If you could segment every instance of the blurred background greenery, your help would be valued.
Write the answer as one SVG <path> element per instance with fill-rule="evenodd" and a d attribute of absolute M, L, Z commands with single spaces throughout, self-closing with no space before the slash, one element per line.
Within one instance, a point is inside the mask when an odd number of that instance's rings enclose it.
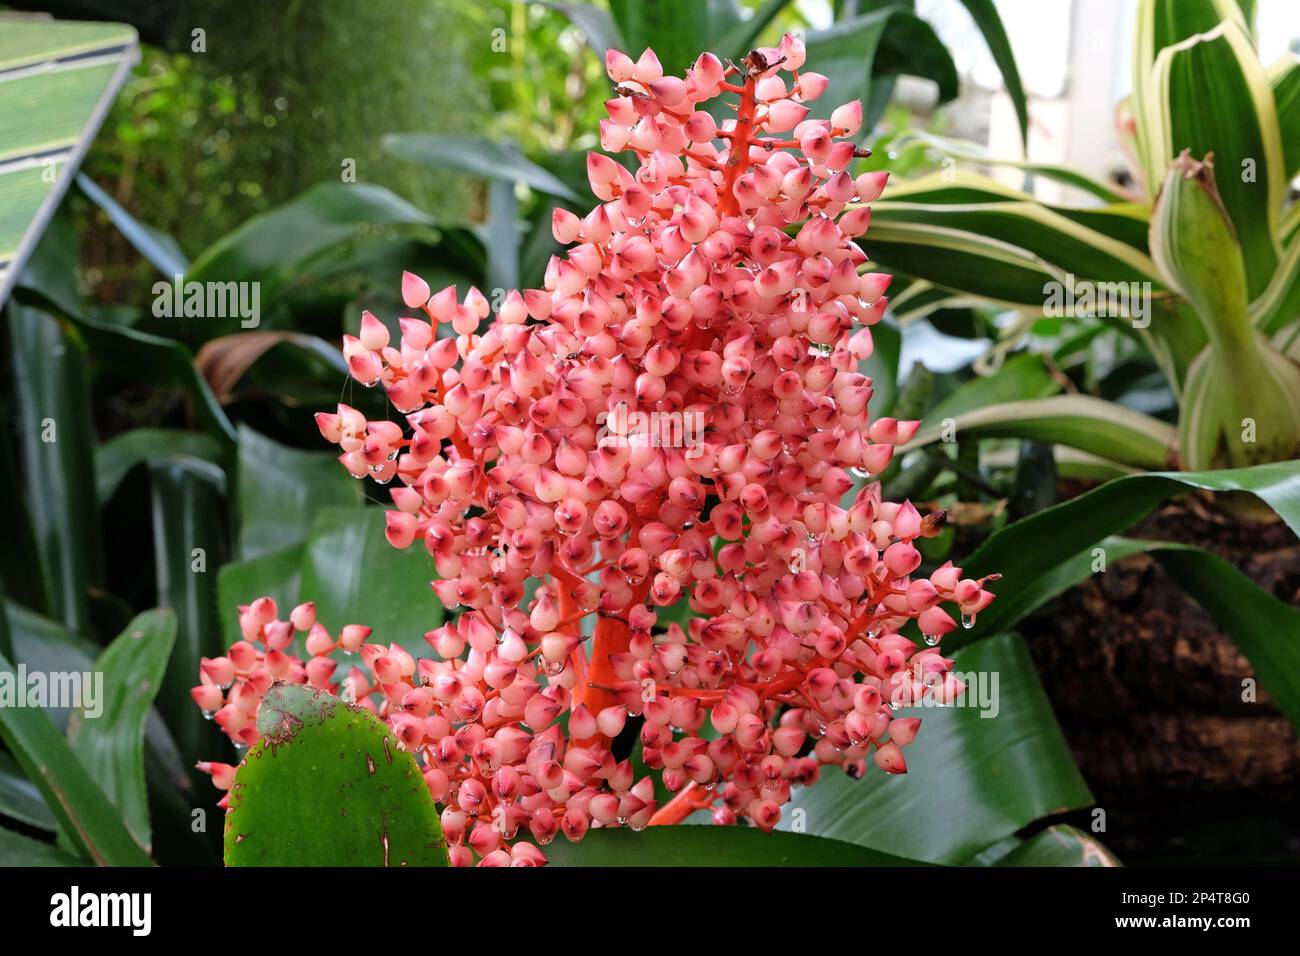
<path fill-rule="evenodd" d="M 944 863 L 1057 862 L 1281 862 L 1300 856 L 1300 751 L 1291 726 L 1300 714 L 1300 664 L 1249 639 L 1263 631 L 1300 637 L 1295 501 L 1274 496 L 1292 471 L 1241 480 L 1287 520 L 1248 520 L 1194 495 L 1166 508 L 1145 474 L 1168 465 L 1182 391 L 1149 341 L 1086 316 L 1052 316 L 986 287 L 1001 277 L 978 233 L 1007 227 L 979 205 L 995 200 L 1054 226 L 1037 232 L 1015 219 L 1007 240 L 1025 241 L 1026 287 L 1037 296 L 1050 267 L 1087 275 L 1111 231 L 1131 246 L 1120 258 L 1145 262 L 1151 198 L 1128 169 L 1112 111 L 1125 88 L 1135 14 L 1161 0 L 916 0 L 682 0 L 527 3 L 504 0 L 285 0 L 31 0 L 5 11 L 131 23 L 143 40 L 142 59 L 117 99 L 8 307 L 0 410 L 9 432 L 0 480 L 13 546 L 0 564 L 13 655 L 44 648 L 49 661 L 90 662 L 146 608 L 175 608 L 174 645 L 143 744 L 155 860 L 215 863 L 215 831 L 193 834 L 189 815 L 215 796 L 193 761 L 233 754 L 188 700 L 197 660 L 233 640 L 233 606 L 266 592 L 286 603 L 314 598 L 331 627 L 359 619 L 416 649 L 444 612 L 429 596 L 430 559 L 383 543 L 380 488 L 353 482 L 322 447 L 311 413 L 345 399 L 375 418 L 390 414 L 381 396 L 351 385 L 335 344 L 367 308 L 393 322 L 401 270 L 488 291 L 537 285 L 555 245 L 549 226 L 553 207 L 590 209 L 584 166 L 609 90 L 599 53 L 615 37 L 634 54 L 648 41 L 678 70 L 702 47 L 733 58 L 792 29 L 807 36 L 810 67 L 833 77 L 826 105 L 861 96 L 867 108 L 865 169 L 888 169 L 904 192 L 877 213 L 867 247 L 897 277 L 868 369 L 875 382 L 874 414 L 923 419 L 927 430 L 995 406 L 1049 399 L 1115 404 L 1116 431 L 1078 429 L 1094 453 L 1133 439 L 1136 461 L 1075 453 L 1059 419 L 971 424 L 976 440 L 913 447 L 883 476 L 887 495 L 949 510 L 949 527 L 925 548 L 929 565 L 971 554 L 1008 574 L 987 624 L 951 637 L 971 665 L 998 670 L 1020 690 L 999 722 L 933 713 L 916 745 L 918 785 L 863 780 L 855 806 L 896 800 L 908 827 L 880 828 L 871 813 L 836 817 L 829 836 Z M 190 279 L 260 283 L 262 321 L 250 331 L 230 317 L 166 318 L 153 314 L 154 284 L 180 270 Z M 10 830 L 44 846 L 63 830 L 22 768 L 0 753 L 0 844 Z M 1233 8 L 1260 17 L 1259 47 L 1300 34 L 1278 3 L 1186 0 L 1211 25 Z M 908 238 L 937 221 L 939 205 L 959 216 L 960 249 Z M 1183 591 L 1221 590 L 1245 610 L 1237 618 L 1209 614 Z M 1244 707 L 1239 685 L 1268 670 L 1276 702 Z M 1290 145 L 1298 121 L 1285 68 L 1274 82 Z M 1090 581 L 1087 568 L 1099 543 L 1123 569 Z M 1185 567 L 1167 553 L 1169 540 L 1209 549 Z M 112 780 L 112 801 L 143 800 L 131 781 Z M 110 764 L 120 740 L 78 745 Z M 57 444 L 32 438 L 51 415 L 63 430 Z M 1194 586 L 1210 560 L 1226 561 L 1210 588 Z M 838 776 L 823 787 L 833 802 L 850 782 Z M 1144 540 L 1111 538 L 1138 522 Z"/>

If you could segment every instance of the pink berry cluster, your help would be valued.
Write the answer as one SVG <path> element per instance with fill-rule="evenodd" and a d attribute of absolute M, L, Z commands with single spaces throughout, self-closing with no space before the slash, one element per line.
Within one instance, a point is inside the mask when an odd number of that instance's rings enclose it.
<path fill-rule="evenodd" d="M 859 370 L 885 306 L 889 277 L 869 270 L 859 245 L 886 174 L 850 175 L 861 103 L 839 106 L 827 121 L 807 117 L 827 78 L 802 69 L 803 43 L 788 35 L 779 47 L 754 50 L 738 68 L 703 53 L 683 78 L 667 77 L 649 49 L 636 61 L 611 49 L 605 61 L 615 88 L 600 135 L 606 151 L 631 153 L 636 172 L 602 154 L 588 154 L 587 175 L 599 203 L 585 218 L 557 208 L 551 226 L 568 253 L 550 260 L 542 288 L 508 292 L 494 315 L 480 291 L 439 290 L 406 273 L 400 342 L 370 313 L 343 346 L 354 379 L 382 387 L 409 427 L 367 419 L 346 404 L 316 420 L 351 474 L 392 484 L 386 536 L 394 547 L 424 546 L 438 569 L 433 589 L 457 619 L 425 635 L 439 659 L 415 660 L 399 647 L 368 644 L 366 629 L 351 625 L 333 641 L 304 604 L 284 623 L 266 598 L 240 610 L 245 639 L 224 658 L 205 662 L 196 698 L 238 742 L 254 741 L 257 703 L 273 679 L 336 690 L 336 649 L 361 653 L 342 690 L 373 709 L 422 763 L 457 864 L 533 863 L 542 857 L 518 837 L 579 839 L 591 827 L 677 823 L 695 809 L 712 808 L 715 822 L 776 827 L 793 785 L 814 783 L 823 764 L 900 773 L 920 720 L 893 715 L 924 696 L 950 701 L 962 690 L 946 657 L 898 633 L 912 619 L 931 646 L 956 625 L 949 609 L 971 622 L 993 595 L 950 563 L 922 577 L 916 540 L 936 533 L 944 517 L 882 500 L 877 476 L 918 424 L 868 416 L 873 383 Z M 686 448 L 671 432 L 607 427 L 626 410 L 699 422 L 698 441 Z M 650 777 L 634 780 L 626 730 L 634 727 L 641 759 L 676 796 L 659 808 Z M 719 124 L 704 106 L 722 96 L 736 115 Z M 662 608 L 686 604 L 690 622 L 664 624 Z M 293 631 L 306 631 L 306 663 L 289 652 Z M 229 787 L 231 768 L 214 764 L 216 783 Z"/>

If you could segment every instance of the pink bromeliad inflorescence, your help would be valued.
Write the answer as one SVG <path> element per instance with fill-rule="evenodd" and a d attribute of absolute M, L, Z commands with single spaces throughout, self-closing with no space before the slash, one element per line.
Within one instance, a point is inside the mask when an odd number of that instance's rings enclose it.
<path fill-rule="evenodd" d="M 273 681 L 290 681 L 350 697 L 382 718 L 422 765 L 456 865 L 536 865 L 556 833 L 577 841 L 592 827 L 673 824 L 706 807 L 716 823 L 775 828 L 794 785 L 813 785 L 823 764 L 900 774 L 920 721 L 894 712 L 927 696 L 949 703 L 962 691 L 949 658 L 898 633 L 912 619 L 931 645 L 956 625 L 946 606 L 970 621 L 993 596 L 949 563 L 923 578 L 915 540 L 935 534 L 944 516 L 881 500 L 880 484 L 857 480 L 881 473 L 918 424 L 867 416 L 872 382 L 859 371 L 885 307 L 888 276 L 868 271 L 859 245 L 887 174 L 849 175 L 862 110 L 858 101 L 835 109 L 829 121 L 806 118 L 827 78 L 802 70 L 804 45 L 790 35 L 778 47 L 755 50 L 737 68 L 704 53 L 683 78 L 667 77 L 649 49 L 636 61 L 611 49 L 605 63 L 616 88 L 600 130 L 604 150 L 634 155 L 635 174 L 603 154 L 588 154 L 587 174 L 599 204 L 583 218 L 557 208 L 551 227 L 568 254 L 549 261 L 543 288 L 508 292 L 491 323 L 489 301 L 475 288 L 460 302 L 454 285 L 434 294 L 418 276 L 403 276 L 404 304 L 426 318 L 402 318 L 400 343 L 369 313 L 343 347 L 353 378 L 383 388 L 411 431 L 343 406 L 316 419 L 351 474 L 392 484 L 386 536 L 395 548 L 426 547 L 440 576 L 431 586 L 456 619 L 424 635 L 438 656 L 416 660 L 401 647 L 368 643 L 369 628 L 351 624 L 332 638 L 306 603 L 282 620 L 268 597 L 239 609 L 243 638 L 225 657 L 205 661 L 195 699 L 238 744 L 256 743 L 258 703 Z M 636 779 L 624 731 L 634 728 L 642 762 L 676 795 L 660 808 L 650 776 Z M 662 609 L 685 602 L 690 623 L 656 627 Z M 704 105 L 727 96 L 736 115 L 718 126 Z M 206 763 L 218 788 L 230 788 L 234 767 Z M 336 651 L 359 652 L 362 665 L 343 676 Z"/>

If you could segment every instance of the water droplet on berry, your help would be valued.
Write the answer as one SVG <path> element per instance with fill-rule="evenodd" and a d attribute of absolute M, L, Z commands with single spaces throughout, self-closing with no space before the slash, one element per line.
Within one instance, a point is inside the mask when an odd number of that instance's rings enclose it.
<path fill-rule="evenodd" d="M 924 635 L 924 641 L 929 646 L 934 646 L 938 644 L 940 639 L 939 635 Z"/>
<path fill-rule="evenodd" d="M 961 624 L 964 629 L 972 629 L 975 623 L 975 616 L 971 614 L 963 614 L 961 620 Z"/>

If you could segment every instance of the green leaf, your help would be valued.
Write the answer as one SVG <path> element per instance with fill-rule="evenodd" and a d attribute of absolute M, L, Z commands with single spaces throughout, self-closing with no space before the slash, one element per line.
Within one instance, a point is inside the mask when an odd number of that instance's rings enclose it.
<path fill-rule="evenodd" d="M 152 843 L 144 767 L 144 725 L 154 698 L 158 692 L 176 635 L 177 618 L 171 610 L 161 609 L 138 615 L 96 661 L 92 672 L 102 675 L 103 698 L 97 702 L 95 714 L 84 707 L 73 713 L 68 732 L 72 750 L 120 811 L 133 838 L 148 852 Z"/>
<path fill-rule="evenodd" d="M 542 192 L 572 201 L 579 201 L 579 197 L 554 175 L 526 158 L 511 144 L 497 142 L 480 136 L 425 133 L 390 133 L 382 139 L 382 148 L 392 156 L 430 168 L 511 183 L 519 182 Z"/>
<path fill-rule="evenodd" d="M 0 737 L 9 748 L 29 779 L 37 786 L 59 823 L 60 830 L 80 853 L 98 865 L 117 866 L 145 866 L 151 864 L 148 855 L 133 839 L 117 809 L 74 754 L 45 712 L 38 707 L 0 707 Z M 0 656 L 0 680 L 17 685 L 18 674 L 7 658 Z"/>
<path fill-rule="evenodd" d="M 1104 845 L 1088 834 L 1072 826 L 1057 823 L 1021 843 L 1009 852 L 992 862 L 993 866 L 1006 867 L 1116 867 L 1122 864 Z"/>
<path fill-rule="evenodd" d="M 303 687 L 275 684 L 263 700 L 258 722 L 263 737 L 241 761 L 232 790 L 224 830 L 225 862 L 232 866 L 447 866 L 449 861 L 436 807 L 414 757 L 406 752 L 384 724 L 363 708 Z"/>
<path fill-rule="evenodd" d="M 26 777 L 14 759 L 8 753 L 0 752 L 0 814 L 39 830 L 51 833 L 57 830 L 57 822 L 44 801 L 39 791 Z"/>
<path fill-rule="evenodd" d="M 225 476 L 214 464 L 193 458 L 176 457 L 154 461 L 150 464 L 153 545 L 157 604 L 175 611 L 175 649 L 167 657 L 158 706 L 187 761 L 199 760 L 214 743 L 215 734 L 194 706 L 189 690 L 196 684 L 201 658 L 221 653 L 215 573 L 225 557 L 226 537 L 222 517 L 225 510 Z"/>
<path fill-rule="evenodd" d="M 65 853 L 52 844 L 32 839 L 10 830 L 0 828 L 0 867 L 81 867 L 87 865 L 82 861 Z"/>
<path fill-rule="evenodd" d="M 219 464 L 222 448 L 212 437 L 204 433 L 176 429 L 143 427 L 124 432 L 97 446 L 94 451 L 97 497 L 102 507 L 110 501 L 127 476 L 135 467 L 155 460 L 177 456 L 185 456 Z"/>
<path fill-rule="evenodd" d="M 737 0 L 656 0 L 652 4 L 639 0 L 610 0 L 610 9 L 628 48 L 625 52 L 635 60 L 644 48 L 654 49 L 667 75 L 682 75 L 702 50 L 714 50 L 722 56 L 730 51 L 720 45 L 722 40 L 743 24 Z"/>
<path fill-rule="evenodd" d="M 1278 120 L 1283 139 L 1284 170 L 1289 180 L 1300 172 L 1300 56 L 1289 51 L 1270 67 L 1268 73 L 1271 83 Z"/>
<path fill-rule="evenodd" d="M 876 417 L 883 417 L 891 411 L 898 392 L 899 366 L 901 355 L 902 336 L 898 325 L 888 319 L 884 319 L 871 328 L 874 346 L 872 355 L 862 362 L 859 371 L 872 379 L 873 394 L 871 401 L 872 414 Z"/>
<path fill-rule="evenodd" d="M 93 440 L 85 364 L 81 352 L 65 338 L 55 318 L 41 311 L 11 301 L 9 319 L 17 436 L 26 500 L 36 538 L 37 552 L 32 557 L 39 565 L 52 615 L 83 635 L 91 633 L 87 593 L 100 577 L 98 522 L 85 517 L 96 514 L 92 459 Z"/>
<path fill-rule="evenodd" d="M 383 511 L 377 508 L 329 508 L 318 512 L 305 551 L 301 591 L 304 598 L 315 601 L 318 619 L 334 634 L 345 624 L 360 623 L 374 628 L 370 640 L 376 643 L 398 643 L 410 650 L 428 651 L 422 635 L 441 624 L 444 611 L 429 583 L 437 577 L 432 559 L 420 542 L 401 552 L 390 545 L 386 538 Z"/>
<path fill-rule="evenodd" d="M 998 570 L 1005 580 L 1026 579 L 1050 563 L 1056 563 L 1111 534 L 1122 532 L 1163 502 L 1197 488 L 1223 493 L 1243 491 L 1265 503 L 1294 531 L 1300 535 L 1300 460 L 1258 465 L 1253 467 L 1199 472 L 1159 472 L 1122 477 L 1002 529 L 990 537 L 967 561 L 967 572 L 981 575 Z"/>
<path fill-rule="evenodd" d="M 288 203 L 253 218 L 212 245 L 195 260 L 186 275 L 186 282 L 258 282 L 259 307 L 264 312 L 288 292 L 304 282 L 308 267 L 335 251 L 338 247 L 376 226 L 431 225 L 430 217 L 389 190 L 367 183 L 319 183 Z M 239 330 L 240 317 L 167 319 L 187 340 L 204 340 Z"/>
<path fill-rule="evenodd" d="M 1261 589 L 1219 556 L 1197 548 L 1169 546 L 1154 552 L 1162 566 L 1204 608 L 1219 627 L 1230 635 L 1249 660 L 1261 682 L 1296 729 L 1300 731 L 1300 612 Z"/>
<path fill-rule="evenodd" d="M 970 203 L 915 201 L 900 188 L 872 205 L 872 226 L 865 238 L 868 248 L 880 225 L 899 224 L 923 225 L 964 234 L 977 244 L 979 240 L 1001 242 L 1022 250 L 1066 273 L 1090 280 L 1113 282 L 1149 282 L 1156 286 L 1164 284 L 1154 262 L 1138 248 L 1033 201 L 1001 201 Z M 924 272 L 912 273 L 950 288 L 966 288 L 943 277 L 942 270 L 932 267 Z M 1041 284 L 1033 301 L 1041 311 L 1048 293 Z"/>
<path fill-rule="evenodd" d="M 1028 125 L 1027 100 L 1010 43 L 993 0 L 960 0 L 963 4 L 983 35 L 990 52 L 1001 73 L 1016 113 L 1021 131 L 1022 144 L 1027 149 Z"/>
<path fill-rule="evenodd" d="M 718 55 L 729 58 L 737 63 L 755 47 L 761 34 L 786 7 L 790 6 L 792 0 L 765 0 L 751 16 L 734 26 L 713 45 Z"/>
<path fill-rule="evenodd" d="M 568 18 L 582 33 L 602 63 L 607 49 L 611 48 L 623 51 L 626 45 L 613 18 L 608 11 L 588 3 L 578 2 L 554 2 L 554 0 L 541 0 L 543 6 L 558 11 Z"/>
<path fill-rule="evenodd" d="M 347 473 L 331 453 L 304 451 L 279 444 L 242 425 L 238 433 L 239 555 L 245 559 L 254 558 L 304 540 L 314 517 L 322 508 L 338 505 L 359 505 L 363 500 L 362 486 Z"/>
<path fill-rule="evenodd" d="M 520 282 L 520 230 L 519 213 L 514 184 L 503 180 L 492 180 L 488 186 L 489 219 L 486 226 L 487 238 L 485 245 L 487 252 L 487 283 L 491 289 L 517 289 Z"/>
<path fill-rule="evenodd" d="M 1072 186 L 1092 195 L 1107 204 L 1126 204 L 1130 199 L 1104 182 L 1098 181 L 1073 168 L 1052 164 L 1012 160 L 992 155 L 986 148 L 977 143 L 939 136 L 926 130 L 910 130 L 896 142 L 896 148 L 903 149 L 912 141 L 922 142 L 955 159 L 972 162 L 984 166 L 1003 166 L 1022 170 L 1035 176 Z"/>
<path fill-rule="evenodd" d="M 163 275 L 169 278 L 183 274 L 189 269 L 189 263 L 182 250 L 172 237 L 138 221 L 87 175 L 80 173 L 75 177 L 78 188 L 106 213 L 112 223 L 136 250 Z"/>
<path fill-rule="evenodd" d="M 967 437 L 1006 437 L 1057 442 L 1120 463 L 1146 468 L 1167 466 L 1176 435 L 1173 427 L 1154 418 L 1110 402 L 1084 395 L 1057 395 L 1038 399 L 990 405 L 952 416 L 949 422 L 937 421 L 920 429 L 910 442 L 898 450 L 905 452 L 943 439 L 948 430 L 958 442 Z"/>
<path fill-rule="evenodd" d="M 1161 105 L 1155 70 L 1157 58 L 1163 50 L 1210 31 L 1225 19 L 1234 19 L 1244 26 L 1245 22 L 1240 9 L 1233 0 L 1139 0 L 1133 44 L 1132 62 L 1133 74 L 1131 112 L 1136 125 L 1136 145 L 1147 191 L 1152 198 L 1165 174 L 1167 165 L 1175 153 L 1156 146 Z"/>
<path fill-rule="evenodd" d="M 1004 634 L 964 649 L 955 656 L 955 672 L 968 676 L 964 706 L 915 708 L 900 712 L 923 718 L 916 739 L 904 751 L 909 773 L 886 775 L 869 760 L 865 777 L 859 781 L 837 771 L 828 772 L 815 786 L 795 790 L 780 827 L 789 830 L 797 815 L 810 834 L 849 841 L 885 852 L 936 863 L 956 864 L 1043 816 L 1090 805 L 1093 799 L 1079 774 L 1053 716 L 1022 639 Z M 984 694 L 976 694 L 983 679 Z"/>
<path fill-rule="evenodd" d="M 187 393 L 195 420 L 219 442 L 234 444 L 236 430 L 194 365 L 194 356 L 186 346 L 172 339 L 90 317 L 80 313 L 76 307 L 52 298 L 47 290 L 20 286 L 15 295 L 15 301 L 37 303 L 65 322 L 70 336 L 98 363 L 122 373 L 133 380 L 145 374 L 153 385 L 171 385 Z"/>
<path fill-rule="evenodd" d="M 923 863 L 840 840 L 778 831 L 767 834 L 753 827 L 731 826 L 683 825 L 652 827 L 638 833 L 626 828 L 592 830 L 578 843 L 572 844 L 561 838 L 543 849 L 552 867 L 884 867 L 917 866 Z"/>
<path fill-rule="evenodd" d="M 7 547 L 0 549 L 0 601 L 7 594 L 22 604 L 44 613 L 50 610 L 45 589 L 45 577 L 40 562 L 32 559 L 37 553 L 37 539 L 21 481 L 17 450 L 9 440 L 0 443 L 0 522 L 6 530 Z M 0 416 L 11 423 L 16 422 L 16 417 L 10 413 L 10 404 L 0 400 Z M 0 654 L 10 652 L 0 641 Z"/>
<path fill-rule="evenodd" d="M 1269 285 L 1249 306 L 1250 317 L 1257 327 L 1266 334 L 1275 334 L 1300 318 L 1300 239 L 1292 238 Z M 1300 209 L 1300 203 L 1293 208 Z"/>
<path fill-rule="evenodd" d="M 947 49 L 934 31 L 931 25 L 907 10 L 895 9 L 877 49 L 872 65 L 872 78 L 879 87 L 881 80 L 905 74 L 933 81 L 937 87 L 937 105 L 955 100 L 960 91 L 960 82 L 956 67 Z M 872 96 L 877 108 L 881 110 L 888 103 L 881 103 Z M 873 126 L 880 113 L 870 117 Z M 864 126 L 869 125 L 864 117 Z"/>
<path fill-rule="evenodd" d="M 871 130 L 865 121 L 871 96 L 873 67 L 882 36 L 898 8 L 890 7 L 863 15 L 836 21 L 828 29 L 808 33 L 805 41 L 808 64 L 829 79 L 828 87 L 819 98 L 811 104 L 809 116 L 813 118 L 827 118 L 836 106 L 860 98 L 864 106 L 864 124 L 859 139 Z"/>
<path fill-rule="evenodd" d="M 998 371 L 988 376 L 977 376 L 962 384 L 942 400 L 926 411 L 921 427 L 941 424 L 944 418 L 954 417 L 991 405 L 1047 397 L 1060 391 L 1061 385 L 1052 375 L 1041 356 L 1026 353 L 1009 358 Z"/>
<path fill-rule="evenodd" d="M 1280 251 L 1277 239 L 1279 211 L 1286 196 L 1287 182 L 1281 135 L 1271 86 L 1245 31 L 1237 21 L 1228 20 L 1209 32 L 1162 51 L 1156 59 L 1154 81 L 1158 102 L 1151 142 L 1156 152 L 1149 170 L 1153 182 L 1164 181 L 1168 164 L 1185 149 L 1198 158 L 1213 152 L 1216 166 L 1224 171 L 1218 183 L 1223 205 L 1241 245 L 1250 299 L 1264 291 L 1277 265 Z"/>

